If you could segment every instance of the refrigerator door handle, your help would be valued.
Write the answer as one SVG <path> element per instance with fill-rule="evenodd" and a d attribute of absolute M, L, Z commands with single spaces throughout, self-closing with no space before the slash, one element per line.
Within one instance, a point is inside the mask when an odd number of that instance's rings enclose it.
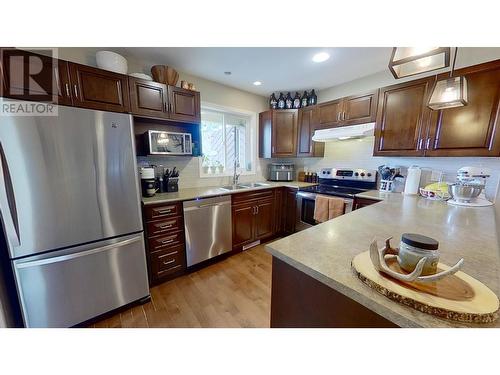
<path fill-rule="evenodd" d="M 1 210 L 7 238 L 11 246 L 20 246 L 20 237 L 17 230 L 14 222 L 13 213 L 13 207 L 15 207 L 15 201 L 10 201 L 9 196 L 7 192 L 7 183 L 11 181 L 5 178 L 5 171 L 8 171 L 8 167 L 6 163 L 6 160 L 2 145 L 0 142 L 0 208 Z M 11 191 L 13 191 L 12 186 L 9 186 Z"/>
<path fill-rule="evenodd" d="M 54 263 L 65 261 L 93 254 L 98 253 L 104 252 L 114 248 L 121 247 L 140 241 L 142 241 L 142 236 L 139 235 L 133 238 L 99 247 L 95 248 L 85 251 L 48 258 L 43 259 L 17 263 L 15 266 L 18 269 L 26 268 L 44 265 Z"/>

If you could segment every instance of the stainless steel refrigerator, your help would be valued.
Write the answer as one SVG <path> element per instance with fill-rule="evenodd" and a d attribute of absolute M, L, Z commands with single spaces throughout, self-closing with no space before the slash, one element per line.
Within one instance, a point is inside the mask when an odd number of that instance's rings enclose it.
<path fill-rule="evenodd" d="M 0 206 L 2 222 L 24 322 L 27 327 L 67 327 L 72 326 L 124 305 L 149 296 L 147 273 L 131 115 L 59 106 L 57 117 L 30 116 L 14 117 L 0 117 Z"/>

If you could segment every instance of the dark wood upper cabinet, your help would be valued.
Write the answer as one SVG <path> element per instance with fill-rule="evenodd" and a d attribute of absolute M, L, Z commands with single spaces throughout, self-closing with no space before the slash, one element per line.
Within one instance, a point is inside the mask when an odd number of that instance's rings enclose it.
<path fill-rule="evenodd" d="M 73 101 L 73 105 L 80 107 L 107 111 L 122 112 L 130 112 L 128 76 L 78 64 L 69 63 L 70 74 L 72 86 Z"/>
<path fill-rule="evenodd" d="M 429 129 L 429 136 L 426 146 L 425 155 L 430 156 L 500 156 L 500 134 L 498 130 L 499 123 L 500 85 L 500 65 L 497 61 L 492 63 L 488 63 L 462 69 L 455 72 L 456 76 L 465 75 L 468 85 L 468 104 L 463 107 L 452 108 L 438 111 L 432 111 Z M 445 75 L 437 78 L 444 78 Z"/>
<path fill-rule="evenodd" d="M 423 138 L 425 138 L 427 126 L 430 114 L 430 110 L 427 106 L 428 99 L 432 85 L 436 78 L 433 77 L 424 79 L 413 81 L 387 87 L 380 89 L 375 135 L 374 156 L 422 156 L 424 152 Z"/>
<path fill-rule="evenodd" d="M 362 95 L 351 96 L 343 99 L 343 110 L 342 121 L 344 125 L 352 125 L 372 122 L 376 121 L 378 94 L 379 90 Z"/>
<path fill-rule="evenodd" d="M 133 115 L 140 116 L 160 118 L 169 118 L 168 109 L 168 90 L 166 85 L 157 82 L 147 81 L 131 77 L 129 77 L 130 97 L 131 111 Z"/>
<path fill-rule="evenodd" d="M 296 155 L 297 125 L 297 110 L 272 110 L 272 138 L 271 142 L 272 146 L 272 157 L 292 157 Z"/>
<path fill-rule="evenodd" d="M 296 156 L 297 148 L 297 110 L 269 110 L 259 114 L 259 157 L 263 158 L 280 157 L 292 157 Z"/>
<path fill-rule="evenodd" d="M 342 99 L 336 100 L 318 104 L 317 106 L 318 116 L 318 126 L 322 128 L 334 127 L 338 126 L 342 126 Z"/>
<path fill-rule="evenodd" d="M 66 61 L 54 59 L 50 57 L 23 50 L 4 48 L 1 52 L 2 59 L 0 70 L 2 74 L 2 96 L 18 99 L 21 100 L 46 101 L 62 104 L 71 105 L 72 103 L 68 65 Z"/>
<path fill-rule="evenodd" d="M 318 128 L 324 128 L 361 124 L 375 121 L 376 117 L 378 96 L 378 90 L 363 94 L 351 96 L 323 103 L 317 104 L 318 118 Z"/>
<path fill-rule="evenodd" d="M 195 91 L 188 90 L 172 86 L 168 86 L 169 100 L 170 105 L 169 114 L 170 119 L 177 121 L 195 123 L 199 123 L 201 119 L 200 102 L 200 93 Z"/>
<path fill-rule="evenodd" d="M 314 132 L 318 127 L 317 116 L 318 111 L 316 105 L 299 109 L 298 114 L 298 128 L 297 151 L 297 156 L 302 157 L 320 157 L 324 156 L 324 143 L 312 142 L 312 136 Z"/>

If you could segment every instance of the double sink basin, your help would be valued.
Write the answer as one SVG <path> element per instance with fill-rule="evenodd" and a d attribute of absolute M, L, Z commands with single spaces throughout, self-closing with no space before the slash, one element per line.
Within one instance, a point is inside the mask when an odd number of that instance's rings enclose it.
<path fill-rule="evenodd" d="M 253 188 L 262 187 L 267 187 L 272 185 L 265 183 L 255 182 L 257 183 L 249 183 L 232 185 L 224 186 L 220 188 L 220 189 L 228 191 L 240 190 Z"/>

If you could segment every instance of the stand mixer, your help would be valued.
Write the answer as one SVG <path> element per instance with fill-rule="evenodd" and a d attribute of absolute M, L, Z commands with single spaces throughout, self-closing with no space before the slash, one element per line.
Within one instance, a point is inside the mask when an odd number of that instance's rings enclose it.
<path fill-rule="evenodd" d="M 457 177 L 456 182 L 448 185 L 448 191 L 452 198 L 448 202 L 449 204 L 462 206 L 481 207 L 490 206 L 494 204 L 485 198 L 484 190 L 487 178 L 490 177 L 490 170 L 477 167 L 462 167 L 457 172 Z"/>

